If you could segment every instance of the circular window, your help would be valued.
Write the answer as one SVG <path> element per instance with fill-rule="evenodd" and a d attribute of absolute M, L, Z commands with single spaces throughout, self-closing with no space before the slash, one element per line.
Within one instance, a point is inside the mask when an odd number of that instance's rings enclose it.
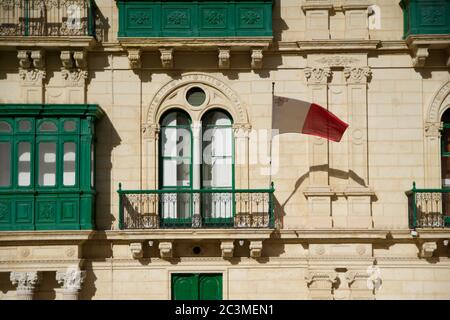
<path fill-rule="evenodd" d="M 201 248 L 197 246 L 194 246 L 192 252 L 193 250 L 193 253 L 197 255 L 201 253 Z"/>
<path fill-rule="evenodd" d="M 186 95 L 186 99 L 191 106 L 197 107 L 201 105 L 205 102 L 206 98 L 206 96 L 205 91 L 198 87 L 193 87 L 188 90 Z"/>

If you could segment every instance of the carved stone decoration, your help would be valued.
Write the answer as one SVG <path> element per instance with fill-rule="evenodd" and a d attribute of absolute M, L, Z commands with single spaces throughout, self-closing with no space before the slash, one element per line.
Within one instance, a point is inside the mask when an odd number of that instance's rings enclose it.
<path fill-rule="evenodd" d="M 161 56 L 161 61 L 163 68 L 168 69 L 173 68 L 173 48 L 161 48 L 159 49 Z"/>
<path fill-rule="evenodd" d="M 422 258 L 430 258 L 434 255 L 433 254 L 437 249 L 437 243 L 435 242 L 425 242 L 421 245 L 420 256 Z"/>
<path fill-rule="evenodd" d="M 169 259 L 172 258 L 172 242 L 160 242 L 159 245 L 160 254 L 161 258 L 165 259 Z"/>
<path fill-rule="evenodd" d="M 58 283 L 62 285 L 63 292 L 62 290 L 64 300 L 78 300 L 78 295 L 86 276 L 85 271 L 82 271 L 77 268 L 69 268 L 65 271 L 59 272 L 56 273 L 56 279 Z"/>
<path fill-rule="evenodd" d="M 344 75 L 347 80 L 348 84 L 362 84 L 366 83 L 368 79 L 371 75 L 372 73 L 369 67 L 345 67 L 344 70 Z"/>
<path fill-rule="evenodd" d="M 85 51 L 61 51 L 60 58 L 63 66 L 61 69 L 61 74 L 63 79 L 66 80 L 68 86 L 84 86 L 86 80 L 88 76 L 88 71 L 86 70 L 87 64 L 86 59 L 86 55 Z"/>
<path fill-rule="evenodd" d="M 131 243 L 129 246 L 131 254 L 134 259 L 141 259 L 143 256 L 143 252 L 142 243 L 138 242 L 139 243 Z"/>
<path fill-rule="evenodd" d="M 129 65 L 131 69 L 137 69 L 141 68 L 141 50 L 139 49 L 128 49 L 128 53 Z"/>
<path fill-rule="evenodd" d="M 331 69 L 328 67 L 318 68 L 320 67 L 316 67 L 310 68 L 312 67 L 308 67 L 304 69 L 305 75 L 308 84 L 325 84 L 329 81 L 328 80 L 332 74 Z"/>
<path fill-rule="evenodd" d="M 351 291 L 350 295 L 350 299 L 355 300 L 371 300 L 375 299 L 374 292 L 375 283 L 373 282 L 379 279 L 371 279 L 371 273 L 361 270 L 356 271 L 347 271 L 345 275 L 345 279 L 347 280 L 349 287 Z"/>
<path fill-rule="evenodd" d="M 355 58 L 338 55 L 334 56 L 329 56 L 323 57 L 315 61 L 316 63 L 321 65 L 325 65 L 329 67 L 340 67 L 344 66 L 353 65 L 359 62 L 359 60 Z"/>
<path fill-rule="evenodd" d="M 322 271 L 310 271 L 305 275 L 305 279 L 309 288 L 311 297 L 314 300 L 333 300 L 333 284 L 337 281 L 338 277 L 337 273 L 334 271 Z"/>
<path fill-rule="evenodd" d="M 222 241 L 220 246 L 222 253 L 222 257 L 226 259 L 232 258 L 233 257 L 234 247 L 234 241 L 230 240 L 226 241 Z"/>
<path fill-rule="evenodd" d="M 442 124 L 441 122 L 434 123 L 430 122 L 426 122 L 424 126 L 425 130 L 425 136 L 428 137 L 433 137 L 438 138 L 441 136 Z"/>
<path fill-rule="evenodd" d="M 232 125 L 234 136 L 234 137 L 239 138 L 248 138 L 250 134 L 252 127 L 250 124 L 245 123 L 245 124 L 236 123 Z"/>
<path fill-rule="evenodd" d="M 249 249 L 250 247 L 250 256 L 253 258 L 257 258 L 261 257 L 263 245 L 263 242 L 261 241 L 251 241 L 250 244 Z"/>
<path fill-rule="evenodd" d="M 251 65 L 252 69 L 261 69 L 263 65 L 263 49 L 257 48 L 259 49 L 252 49 L 251 59 Z"/>
<path fill-rule="evenodd" d="M 413 49 L 413 60 L 412 60 L 414 68 L 415 67 L 422 67 L 425 65 L 426 59 L 427 59 L 429 55 L 429 51 L 428 47 L 417 47 Z"/>
<path fill-rule="evenodd" d="M 219 59 L 219 68 L 222 69 L 229 69 L 230 67 L 230 49 L 228 48 L 219 48 L 218 61 Z"/>
<path fill-rule="evenodd" d="M 19 60 L 19 77 L 24 81 L 26 85 L 38 85 L 42 84 L 42 80 L 44 80 L 46 76 L 44 59 L 44 55 L 43 51 L 39 50 L 28 51 L 26 50 L 19 50 L 17 56 Z"/>
<path fill-rule="evenodd" d="M 10 280 L 13 285 L 17 286 L 16 294 L 18 300 L 32 300 L 35 290 L 39 285 L 42 278 L 42 274 L 36 271 L 34 272 L 11 272 L 10 276 Z"/>
<path fill-rule="evenodd" d="M 145 140 L 155 141 L 159 139 L 160 128 L 159 124 L 155 124 L 149 125 L 145 124 L 143 125 L 142 126 L 142 130 L 143 136 Z"/>

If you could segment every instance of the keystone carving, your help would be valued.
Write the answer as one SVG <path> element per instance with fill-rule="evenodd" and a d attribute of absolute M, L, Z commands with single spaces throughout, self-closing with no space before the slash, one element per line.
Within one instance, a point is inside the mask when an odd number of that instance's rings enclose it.
<path fill-rule="evenodd" d="M 252 49 L 251 59 L 251 65 L 252 69 L 261 69 L 263 65 L 263 49 Z"/>
<path fill-rule="evenodd" d="M 261 256 L 263 245 L 262 241 L 251 241 L 250 244 L 249 249 L 250 247 L 250 256 L 253 258 L 257 258 L 261 257 Z"/>
<path fill-rule="evenodd" d="M 424 242 L 421 247 L 420 256 L 423 258 L 430 258 L 434 255 L 433 254 L 437 249 L 437 243 L 435 242 Z"/>
<path fill-rule="evenodd" d="M 143 252 L 142 243 L 131 243 L 129 246 L 130 251 L 134 259 L 139 259 L 143 257 Z"/>
<path fill-rule="evenodd" d="M 328 80 L 332 74 L 331 70 L 329 67 L 325 67 L 321 68 L 317 67 L 311 68 L 312 67 L 308 67 L 304 69 L 305 75 L 308 84 L 325 84 L 329 81 Z"/>
<path fill-rule="evenodd" d="M 159 49 L 161 56 L 161 61 L 163 68 L 168 69 L 172 68 L 173 66 L 173 49 L 171 48 L 161 48 Z"/>
<path fill-rule="evenodd" d="M 219 62 L 219 68 L 224 69 L 229 69 L 230 67 L 230 49 L 228 48 L 219 48 L 219 52 L 218 56 Z"/>
<path fill-rule="evenodd" d="M 141 68 L 141 50 L 139 49 L 129 49 L 128 52 L 129 65 L 131 69 L 137 69 Z"/>
<path fill-rule="evenodd" d="M 42 273 L 34 271 L 36 272 L 11 272 L 10 276 L 10 280 L 13 285 L 17 286 L 17 299 L 22 300 L 32 300 L 35 290 L 39 285 L 42 278 Z"/>
<path fill-rule="evenodd" d="M 166 259 L 172 258 L 172 242 L 160 242 L 159 245 L 160 254 L 161 258 Z"/>
<path fill-rule="evenodd" d="M 222 257 L 227 259 L 233 257 L 234 247 L 234 241 L 222 241 L 220 246 L 222 253 Z"/>

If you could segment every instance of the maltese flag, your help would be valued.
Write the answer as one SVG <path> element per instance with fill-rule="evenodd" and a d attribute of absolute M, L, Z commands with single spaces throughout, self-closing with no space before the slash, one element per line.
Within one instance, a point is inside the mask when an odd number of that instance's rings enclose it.
<path fill-rule="evenodd" d="M 340 141 L 348 126 L 349 125 L 323 107 L 317 104 L 295 99 L 282 97 L 274 96 L 273 100 L 272 117 L 272 129 L 278 129 L 280 134 L 285 133 L 300 133 L 317 136 L 338 142 Z"/>

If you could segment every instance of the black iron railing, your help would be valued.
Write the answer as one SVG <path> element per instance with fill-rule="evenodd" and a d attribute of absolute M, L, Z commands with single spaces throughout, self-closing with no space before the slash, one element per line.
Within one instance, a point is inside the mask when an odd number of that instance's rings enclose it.
<path fill-rule="evenodd" d="M 268 189 L 250 189 L 246 190 L 230 189 L 170 190 L 123 190 L 119 184 L 119 229 L 147 229 L 170 228 L 274 228 L 275 223 L 274 216 L 273 185 Z"/>
<path fill-rule="evenodd" d="M 0 36 L 42 36 L 47 37 L 68 36 L 94 36 L 95 32 L 95 4 L 93 0 L 0 0 Z"/>
<path fill-rule="evenodd" d="M 410 228 L 414 229 L 417 228 L 439 228 L 450 227 L 450 189 L 417 189 L 414 181 L 412 189 L 406 192 L 408 199 L 408 211 Z"/>

